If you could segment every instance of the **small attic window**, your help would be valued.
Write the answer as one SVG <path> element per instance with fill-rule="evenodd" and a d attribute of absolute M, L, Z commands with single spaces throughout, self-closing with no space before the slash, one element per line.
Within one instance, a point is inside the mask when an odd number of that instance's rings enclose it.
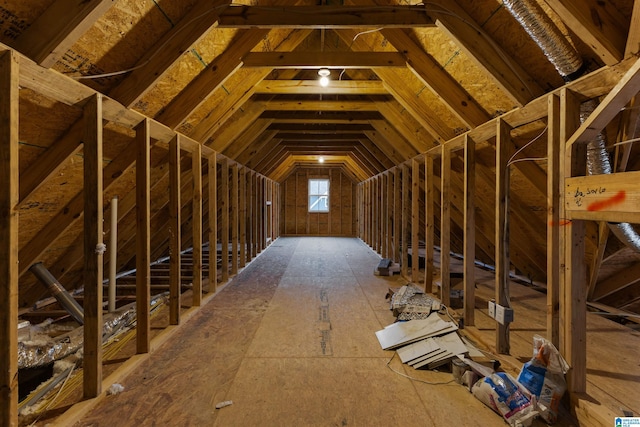
<path fill-rule="evenodd" d="M 308 195 L 309 205 L 308 212 L 329 212 L 329 179 L 309 179 L 309 190 Z"/>

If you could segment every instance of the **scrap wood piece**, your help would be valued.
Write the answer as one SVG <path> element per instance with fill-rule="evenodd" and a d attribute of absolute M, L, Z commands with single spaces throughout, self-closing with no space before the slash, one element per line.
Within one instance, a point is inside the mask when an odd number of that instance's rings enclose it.
<path fill-rule="evenodd" d="M 455 331 L 459 328 L 452 322 L 443 321 L 437 314 L 432 313 L 428 318 L 394 323 L 386 327 L 382 330 L 375 332 L 381 346 L 385 350 L 389 350 L 423 339 Z"/>

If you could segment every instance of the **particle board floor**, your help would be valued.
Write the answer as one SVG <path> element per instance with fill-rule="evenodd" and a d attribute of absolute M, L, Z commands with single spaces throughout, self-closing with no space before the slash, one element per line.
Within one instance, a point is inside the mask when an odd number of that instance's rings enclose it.
<path fill-rule="evenodd" d="M 504 426 L 503 420 L 457 384 L 433 385 L 410 380 L 393 372 L 387 365 L 394 352 L 381 350 L 374 333 L 394 320 L 384 297 L 389 287 L 404 284 L 398 277 L 379 277 L 372 274 L 380 258 L 359 240 L 346 238 L 280 238 L 261 254 L 192 319 L 173 341 L 151 355 L 151 359 L 123 382 L 124 392 L 106 398 L 77 425 L 86 426 L 350 426 L 438 426 L 443 425 Z M 451 373 L 412 370 L 394 358 L 389 365 L 395 370 L 429 382 L 450 382 Z M 215 403 L 232 400 L 233 405 L 216 410 Z"/>

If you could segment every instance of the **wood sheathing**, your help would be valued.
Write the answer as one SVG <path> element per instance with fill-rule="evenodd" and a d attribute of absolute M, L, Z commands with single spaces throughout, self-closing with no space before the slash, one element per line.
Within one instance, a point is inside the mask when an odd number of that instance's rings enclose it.
<path fill-rule="evenodd" d="M 136 155 L 145 123 L 150 124 L 149 178 L 150 260 L 192 247 L 194 228 L 207 241 L 249 248 L 249 259 L 280 234 L 358 236 L 385 256 L 401 259 L 410 247 L 438 245 L 460 254 L 467 253 L 466 238 L 474 237 L 474 259 L 496 266 L 496 240 L 504 237 L 496 227 L 496 146 L 505 144 L 507 156 L 527 145 L 516 157 L 531 159 L 511 165 L 509 186 L 510 271 L 542 290 L 565 275 L 550 270 L 550 252 L 563 262 L 564 254 L 551 252 L 548 229 L 568 224 L 568 218 L 550 221 L 548 140 L 571 139 L 573 118 L 560 111 L 571 100 L 619 95 L 602 117 L 616 171 L 635 171 L 640 165 L 636 145 L 614 143 L 636 137 L 637 109 L 613 110 L 619 103 L 634 105 L 634 84 L 615 88 L 634 67 L 640 39 L 637 22 L 640 5 L 632 0 L 585 1 L 539 0 L 542 7 L 586 62 L 586 78 L 566 84 L 531 38 L 498 0 L 473 1 L 397 2 L 408 15 L 415 14 L 415 26 L 396 25 L 389 0 L 330 2 L 321 6 L 282 0 L 234 2 L 254 7 L 244 15 L 224 8 L 225 2 L 110 0 L 71 2 L 60 0 L 0 0 L 0 51 L 13 53 L 19 76 L 18 163 L 3 157 L 1 167 L 19 168 L 19 226 L 5 221 L 2 226 L 18 227 L 19 264 L 18 307 L 24 311 L 46 294 L 26 268 L 41 260 L 69 290 L 84 286 L 83 203 L 87 104 L 97 94 L 103 95 L 103 218 L 109 218 L 111 198 L 120 198 L 118 272 L 136 267 L 136 199 Z M 604 218 L 584 216 L 587 300 L 611 312 L 640 313 L 640 256 L 608 233 Z M 328 217 L 315 217 L 306 211 L 306 179 L 318 174 L 329 177 L 337 193 Z M 474 188 L 465 187 L 465 147 L 473 147 Z M 371 13 L 325 18 L 325 12 L 353 6 L 366 6 Z M 331 84 L 325 90 L 317 85 L 317 70 L 327 63 L 331 69 Z M 202 187 L 193 186 L 193 156 L 201 156 Z M 237 252 L 222 254 L 223 265 L 233 263 L 231 274 L 238 270 Z M 569 166 L 561 161 L 560 180 L 571 175 Z M 176 217 L 180 220 L 182 239 L 174 240 Z M 562 316 L 566 307 L 553 306 L 550 316 Z M 269 17 L 283 18 L 281 25 L 269 26 Z M 471 213 L 476 215 L 470 229 L 464 218 Z M 195 214 L 201 194 L 203 215 Z M 321 170 L 314 165 L 321 155 L 325 159 Z M 549 110 L 561 115 L 556 123 L 549 116 Z M 104 221 L 105 242 L 109 235 L 109 223 Z M 222 281 L 230 277 L 228 269 L 222 268 Z M 11 126 L 3 115 L 0 127 Z M 472 192 L 474 204 L 464 205 Z M 403 271 L 417 279 L 419 272 Z M 318 9 L 294 10 L 301 5 Z M 552 110 L 556 97 L 562 105 Z M 637 217 L 624 213 L 631 223 Z M 169 191 L 178 184 L 182 192 Z"/>

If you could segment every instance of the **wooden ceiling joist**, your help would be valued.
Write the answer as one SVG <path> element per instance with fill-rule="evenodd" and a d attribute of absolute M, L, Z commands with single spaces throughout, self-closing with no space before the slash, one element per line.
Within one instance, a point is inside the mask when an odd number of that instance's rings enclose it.
<path fill-rule="evenodd" d="M 269 126 L 269 130 L 275 130 L 283 132 L 296 132 L 300 134 L 308 133 L 312 134 L 337 133 L 360 133 L 367 130 L 373 130 L 373 128 L 370 124 L 362 123 L 355 123 L 357 124 L 347 123 L 332 124 L 324 123 L 310 123 L 306 124 L 302 123 L 293 123 L 279 122 L 274 120 L 274 122 Z"/>
<path fill-rule="evenodd" d="M 254 86 L 255 93 L 282 94 L 291 94 L 300 95 L 304 94 L 337 95 L 347 95 L 351 94 L 358 95 L 389 95 L 381 81 L 371 80 L 331 80 L 330 84 L 326 87 L 322 87 L 317 80 L 263 80 Z"/>
<path fill-rule="evenodd" d="M 242 57 L 242 66 L 248 68 L 306 69 L 317 69 L 321 68 L 336 69 L 361 69 L 379 67 L 406 67 L 406 60 L 402 54 L 395 52 L 250 52 Z"/>
<path fill-rule="evenodd" d="M 235 5 L 230 6 L 220 13 L 217 27 L 246 28 L 302 28 L 325 29 L 341 28 L 414 27 L 428 27 L 434 25 L 433 21 L 421 8 L 413 6 L 392 6 L 385 8 L 373 8 L 369 6 L 335 6 L 329 5 L 311 6 L 274 7 Z"/>
<path fill-rule="evenodd" d="M 325 124 L 359 123 L 364 124 L 372 120 L 383 120 L 384 118 L 379 111 L 353 111 L 349 112 L 339 111 L 313 112 L 315 111 L 278 111 L 273 110 L 266 111 L 259 117 L 264 118 L 273 118 L 275 123 L 307 123 L 311 122 Z"/>

